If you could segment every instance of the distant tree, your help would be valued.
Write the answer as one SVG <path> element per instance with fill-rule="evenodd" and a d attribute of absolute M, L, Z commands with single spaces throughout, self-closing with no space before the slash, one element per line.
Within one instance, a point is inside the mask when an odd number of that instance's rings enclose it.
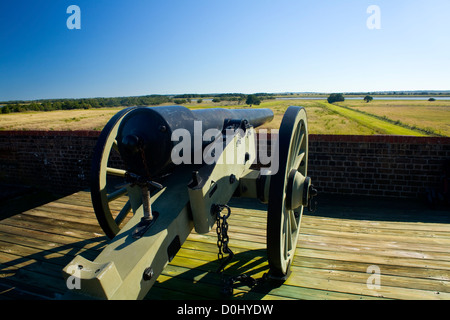
<path fill-rule="evenodd" d="M 246 104 L 250 106 L 251 108 L 252 106 L 253 105 L 260 105 L 261 101 L 256 95 L 248 95 L 246 100 Z"/>
<path fill-rule="evenodd" d="M 1 109 L 1 113 L 6 114 L 10 113 L 11 111 L 7 105 L 3 106 Z"/>
<path fill-rule="evenodd" d="M 184 104 L 188 101 L 185 99 L 174 99 L 174 103 L 178 104 L 179 105 Z"/>
<path fill-rule="evenodd" d="M 428 101 L 432 101 L 430 102 L 435 101 L 437 100 L 434 98 L 429 98 Z"/>
<path fill-rule="evenodd" d="M 211 102 L 216 103 L 221 102 L 221 99 L 217 98 L 215 98 L 211 100 L 213 101 Z"/>
<path fill-rule="evenodd" d="M 197 102 L 199 104 L 203 102 L 203 100 L 202 99 L 198 99 Z"/>
<path fill-rule="evenodd" d="M 332 104 L 330 103 L 345 101 L 344 95 L 341 93 L 332 93 L 327 99 L 328 103 Z"/>
<path fill-rule="evenodd" d="M 373 97 L 368 95 L 367 94 L 364 98 L 364 102 L 365 101 L 368 103 L 372 101 L 373 99 Z"/>

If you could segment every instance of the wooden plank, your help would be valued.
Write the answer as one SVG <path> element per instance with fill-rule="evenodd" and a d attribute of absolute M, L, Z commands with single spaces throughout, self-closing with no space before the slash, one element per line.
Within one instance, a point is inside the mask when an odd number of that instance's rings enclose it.
<path fill-rule="evenodd" d="M 429 238 L 438 238 L 444 241 L 450 242 L 450 232 L 442 231 L 434 231 L 426 230 L 401 228 L 399 225 L 397 228 L 380 228 L 360 226 L 348 226 L 342 225 L 338 226 L 334 225 L 324 224 L 311 225 L 310 223 L 304 223 L 306 224 L 302 227 L 306 230 L 312 230 L 309 232 L 315 233 L 316 231 L 345 232 L 353 234 L 358 234 L 374 236 L 380 235 L 383 236 L 389 235 L 400 236 L 406 237 L 409 241 L 414 241 L 414 237 Z"/>
<path fill-rule="evenodd" d="M 405 230 L 418 230 L 435 232 L 440 231 L 450 233 L 450 225 L 439 223 L 431 223 L 409 222 L 380 221 L 366 220 L 344 219 L 342 218 L 338 219 L 334 218 L 334 219 L 318 216 L 304 215 L 304 217 L 308 217 L 307 221 L 305 221 L 305 227 L 320 229 L 325 226 L 345 227 L 354 228 L 365 228 Z"/>
<path fill-rule="evenodd" d="M 0 283 L 0 300 L 42 300 L 54 299 L 58 296 L 53 289 L 48 289 L 42 286 L 42 284 L 36 285 L 8 278 L 2 278 L 2 281 Z"/>
<path fill-rule="evenodd" d="M 86 207 L 74 206 L 67 204 L 53 202 L 28 211 L 37 210 L 42 212 L 57 213 L 62 214 L 60 215 L 68 216 L 81 217 L 85 219 L 90 219 L 95 222 L 97 221 L 95 214 L 93 210 Z"/>
<path fill-rule="evenodd" d="M 392 273 L 390 274 L 405 276 L 412 275 L 416 277 L 420 277 L 425 279 L 430 278 L 441 280 L 447 280 L 450 278 L 450 274 L 449 270 L 441 271 L 436 271 L 428 269 L 420 268 L 408 268 L 391 266 L 387 265 L 383 265 L 382 267 L 383 276 L 387 272 Z M 342 263 L 342 261 L 335 260 L 328 264 L 324 263 L 325 259 L 315 259 L 314 266 L 320 265 L 319 262 L 322 262 L 325 266 L 327 269 L 334 268 L 337 263 Z M 202 249 L 200 245 L 191 245 L 196 242 L 190 242 L 188 241 L 184 247 L 187 248 L 191 247 L 193 249 L 197 251 L 191 254 L 199 257 L 203 256 L 197 252 Z M 294 261 L 294 266 L 298 265 L 296 264 L 303 265 L 305 262 L 305 260 L 312 259 L 303 257 Z M 359 267 L 357 271 L 364 272 L 364 277 L 368 278 L 365 273 L 369 264 L 363 262 L 364 268 Z M 203 242 L 203 250 L 214 250 L 214 244 L 211 243 L 208 247 L 205 247 Z M 355 264 L 349 264 L 348 262 L 347 270 L 352 270 L 355 268 Z M 243 250 L 236 250 L 236 248 L 232 247 L 234 251 L 239 254 Z M 184 251 L 180 251 L 179 255 L 185 255 Z M 310 269 L 313 266 L 307 265 Z M 430 282 L 428 284 L 432 285 L 434 283 Z M 409 270 L 409 274 L 405 273 Z M 339 257 L 342 258 L 342 253 Z M 396 272 L 393 273 L 394 268 Z M 418 282 L 415 279 L 414 282 Z"/>
<path fill-rule="evenodd" d="M 44 231 L 27 229 L 26 232 L 26 237 L 24 237 L 24 229 L 18 226 L 14 226 L 10 225 L 0 224 L 0 234 L 6 237 L 15 236 L 19 236 L 25 238 L 31 238 L 45 242 L 55 243 L 55 246 L 64 245 L 70 246 L 75 249 L 76 248 L 83 248 L 98 252 L 103 249 L 106 245 L 107 241 L 107 237 L 98 237 L 90 239 L 87 238 L 80 241 L 74 237 L 59 234 L 49 233 Z"/>
<path fill-rule="evenodd" d="M 10 243 L 8 242 L 0 241 L 0 252 L 16 256 L 22 258 L 15 260 L 22 261 L 28 259 L 34 259 L 40 261 L 44 261 L 50 263 L 56 264 L 63 267 L 73 259 L 74 255 L 70 254 L 72 248 L 66 247 L 59 250 L 42 250 L 38 248 L 28 247 L 28 246 Z M 11 264 L 11 261 L 2 261 L 2 264 Z"/>
<path fill-rule="evenodd" d="M 450 269 L 450 262 L 446 261 L 439 261 L 420 259 L 407 258 L 387 257 L 373 255 L 369 254 L 347 253 L 343 254 L 339 252 L 324 250 L 306 249 L 301 247 L 296 249 L 296 257 L 310 257 L 343 261 L 350 261 L 355 262 L 364 261 L 373 265 L 377 265 L 381 267 L 384 265 L 391 265 L 409 267 L 418 267 L 422 268 L 442 270 L 446 271 Z"/>
<path fill-rule="evenodd" d="M 306 281 L 311 278 L 320 279 L 366 284 L 368 279 L 371 274 L 364 272 L 329 270 L 293 266 L 293 273 L 286 283 L 287 284 L 295 285 L 300 284 L 305 285 Z M 403 288 L 421 290 L 427 291 L 428 295 L 430 293 L 435 294 L 435 292 L 446 293 L 450 293 L 450 282 L 441 280 L 415 278 L 413 281 L 409 276 L 395 275 L 390 275 L 384 274 L 383 269 L 380 278 L 380 285 L 398 288 Z"/>
<path fill-rule="evenodd" d="M 303 257 L 296 257 L 295 262 L 295 266 L 319 269 L 323 269 L 331 272 L 335 270 L 361 272 L 367 273 L 367 268 L 372 264 L 369 262 L 359 261 L 355 262 L 351 261 L 345 261 L 329 259 L 307 257 L 301 256 Z M 444 270 L 430 269 L 418 267 L 409 267 L 394 265 L 379 265 L 383 275 L 397 275 L 411 278 L 428 279 L 450 281 L 450 270 Z M 416 280 L 411 279 L 412 282 Z"/>
<path fill-rule="evenodd" d="M 71 222 L 79 224 L 84 224 L 88 225 L 95 226 L 95 229 L 98 229 L 98 223 L 96 219 L 89 217 L 84 217 L 81 215 L 74 215 L 66 214 L 57 210 L 45 210 L 40 208 L 36 209 L 32 209 L 22 213 L 23 215 L 37 217 L 41 217 L 45 219 L 50 219 L 56 221 L 64 221 Z"/>
<path fill-rule="evenodd" d="M 439 244 L 419 243 L 412 244 L 408 242 L 387 240 L 370 238 L 369 239 L 357 236 L 350 238 L 340 237 L 337 242 L 335 237 L 326 236 L 314 234 L 315 235 L 302 233 L 299 238 L 299 244 L 306 245 L 309 243 L 317 243 L 325 245 L 336 242 L 342 245 L 352 246 L 356 250 L 374 248 L 381 248 L 387 250 L 409 250 L 411 251 L 418 250 L 429 252 L 443 253 L 450 254 L 450 248 Z"/>
<path fill-rule="evenodd" d="M 182 248 L 177 256 L 172 262 L 168 270 L 172 270 L 170 275 L 190 279 L 197 285 L 202 281 L 206 281 L 217 286 L 216 292 L 220 292 L 221 286 L 219 279 L 222 277 L 215 272 L 219 264 L 209 262 L 213 258 L 204 253 L 200 254 L 196 251 L 184 250 Z M 306 288 L 297 284 L 288 283 L 278 288 L 269 287 L 271 293 L 265 293 L 264 299 L 359 299 L 372 298 L 359 295 L 335 292 L 324 292 L 319 289 Z M 257 279 L 261 278 L 263 274 L 268 271 L 268 267 L 264 252 L 260 250 L 255 261 L 253 254 L 246 251 L 236 252 L 236 259 L 226 268 L 225 275 L 245 273 L 252 276 Z M 241 285 L 237 294 L 244 295 L 247 299 L 251 297 L 246 292 L 251 289 Z M 267 289 L 267 285 L 260 288 L 252 289 L 253 292 L 262 293 Z M 246 259 L 239 260 L 245 255 Z M 183 268 L 181 271 L 176 268 Z M 187 264 L 190 268 L 185 267 Z"/>
<path fill-rule="evenodd" d="M 309 236 L 306 240 L 305 237 L 300 238 L 299 242 L 302 248 L 325 250 L 335 250 L 341 252 L 342 254 L 349 253 L 368 254 L 389 257 L 400 257 L 433 260 L 450 261 L 450 254 L 446 252 L 429 251 L 423 250 L 421 246 L 407 248 L 406 246 L 392 247 L 383 247 L 376 243 L 364 242 L 360 243 L 342 242 L 332 242 L 330 238 L 326 239 L 313 239 Z M 436 251 L 439 248 L 434 247 Z"/>
<path fill-rule="evenodd" d="M 38 230 L 55 234 L 60 234 L 75 237 L 83 240 L 87 238 L 104 237 L 104 235 L 99 226 L 89 226 L 84 224 L 74 223 L 69 223 L 65 221 L 50 219 L 51 218 L 35 217 L 31 215 L 23 214 L 19 214 L 2 221 L 3 224 L 13 226 L 18 226 L 26 230 Z M 25 230 L 23 234 L 27 234 Z"/>
<path fill-rule="evenodd" d="M 418 238 L 415 236 L 410 235 L 392 234 L 382 234 L 384 233 L 376 234 L 356 233 L 345 231 L 341 231 L 321 229 L 309 229 L 305 227 L 301 229 L 302 233 L 314 235 L 321 235 L 333 237 L 336 239 L 344 238 L 348 238 L 352 239 L 356 238 L 377 241 L 377 240 L 394 241 L 409 243 L 414 244 L 423 243 L 432 244 L 436 244 L 444 246 L 450 245 L 450 239 L 430 236 L 431 237 L 422 237 Z"/>
<path fill-rule="evenodd" d="M 278 287 L 263 284 L 253 289 L 241 284 L 236 287 L 234 299 L 450 299 L 450 225 L 444 222 L 449 220 L 439 212 L 435 219 L 430 211 L 424 220 L 414 213 L 399 211 L 398 220 L 394 220 L 395 207 L 370 216 L 368 206 L 350 207 L 345 205 L 341 207 L 324 207 L 333 211 L 333 215 L 303 215 L 302 226 L 291 275 L 285 283 Z M 0 299 L 22 298 L 55 299 L 66 290 L 60 271 L 76 254 L 81 254 L 93 259 L 108 242 L 97 223 L 88 192 L 82 191 L 0 221 Z M 149 299 L 221 299 L 222 277 L 215 272 L 219 264 L 217 257 L 217 235 L 213 229 L 209 234 L 201 235 L 193 232 L 172 261 L 159 278 L 147 297 Z M 246 273 L 258 278 L 268 271 L 266 252 L 266 239 L 267 207 L 253 200 L 245 199 L 233 199 L 229 231 L 230 247 L 236 255 L 225 271 L 226 276 Z M 378 291 L 367 287 L 367 268 L 373 264 L 380 268 L 381 287 Z M 125 203 L 126 198 L 121 197 L 112 204 L 119 211 Z"/>
<path fill-rule="evenodd" d="M 384 298 L 413 300 L 422 299 L 439 299 L 446 300 L 450 299 L 450 294 L 436 291 L 396 287 L 387 286 L 382 284 L 379 289 L 369 289 L 366 283 L 361 283 L 353 281 L 342 281 L 331 279 L 318 278 L 318 277 L 305 276 L 296 273 L 288 281 L 293 281 L 307 287 L 314 288 L 326 291 L 335 291 L 343 293 L 353 293 L 351 294 L 370 296 Z"/>

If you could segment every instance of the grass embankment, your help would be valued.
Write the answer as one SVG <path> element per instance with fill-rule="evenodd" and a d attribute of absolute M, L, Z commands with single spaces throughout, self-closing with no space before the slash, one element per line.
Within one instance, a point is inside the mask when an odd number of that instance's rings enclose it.
<path fill-rule="evenodd" d="M 401 100 L 375 100 L 369 103 L 357 100 L 347 100 L 336 105 L 344 105 L 353 109 L 371 114 L 389 122 L 420 130 L 424 133 L 432 135 L 450 136 L 450 100 L 423 101 Z"/>
<path fill-rule="evenodd" d="M 263 108 L 270 108 L 274 113 L 274 117 L 273 121 L 262 126 L 261 128 L 275 129 L 279 128 L 284 114 L 289 106 L 294 105 L 305 107 L 308 120 L 308 129 L 310 134 L 316 134 L 355 135 L 371 135 L 377 133 L 372 129 L 364 126 L 357 122 L 326 107 L 323 101 L 317 100 L 278 100 L 274 101 L 268 101 L 264 102 L 258 107 Z"/>
<path fill-rule="evenodd" d="M 428 134 L 402 126 L 399 124 L 392 123 L 369 114 L 358 111 L 342 106 L 332 105 L 334 104 L 323 103 L 327 108 L 333 111 L 342 115 L 347 118 L 357 122 L 362 125 L 373 130 L 378 134 L 393 135 L 422 136 L 427 136 Z"/>
<path fill-rule="evenodd" d="M 447 112 L 447 115 L 442 114 L 440 118 L 430 119 L 428 123 L 429 127 L 408 124 L 400 120 L 395 120 L 363 110 L 354 109 L 347 106 L 347 101 L 336 104 L 330 104 L 325 101 L 319 100 L 291 100 L 289 101 L 272 101 L 262 103 L 260 107 L 271 108 L 274 112 L 275 116 L 272 122 L 263 126 L 265 128 L 278 128 L 281 123 L 282 117 L 289 105 L 299 105 L 304 106 L 307 112 L 309 128 L 309 132 L 313 134 L 361 135 L 372 135 L 376 134 L 393 135 L 423 136 L 436 135 L 442 135 L 431 128 L 441 125 L 444 126 L 450 122 L 445 120 L 449 118 L 450 107 L 440 111 Z M 424 113 L 428 113 L 428 101 L 417 101 L 417 107 L 414 115 L 417 117 Z M 348 100 L 355 105 L 362 105 L 354 100 Z M 384 101 L 384 104 L 389 103 L 391 101 Z M 383 101 L 378 104 L 383 106 Z"/>

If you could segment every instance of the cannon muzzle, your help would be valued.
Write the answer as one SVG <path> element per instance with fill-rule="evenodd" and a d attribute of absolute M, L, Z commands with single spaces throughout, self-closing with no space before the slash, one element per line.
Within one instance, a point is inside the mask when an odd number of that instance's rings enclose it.
<path fill-rule="evenodd" d="M 172 133 L 178 129 L 186 130 L 192 139 L 200 139 L 201 144 L 191 141 L 192 155 L 201 148 L 210 143 L 202 140 L 203 135 L 207 129 L 215 129 L 222 131 L 227 120 L 246 120 L 252 127 L 257 127 L 273 119 L 273 112 L 269 109 L 226 109 L 220 108 L 191 110 L 182 106 L 163 106 L 161 107 L 143 107 L 130 111 L 124 118 L 118 130 L 117 141 L 118 148 L 122 158 L 131 172 L 150 178 L 154 177 L 162 173 L 172 164 L 171 157 L 172 148 L 179 142 L 172 140 Z M 195 121 L 201 121 L 201 126 L 196 126 Z"/>

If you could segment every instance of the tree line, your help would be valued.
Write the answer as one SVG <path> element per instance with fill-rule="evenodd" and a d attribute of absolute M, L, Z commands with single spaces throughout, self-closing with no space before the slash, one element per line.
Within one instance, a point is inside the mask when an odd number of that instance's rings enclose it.
<path fill-rule="evenodd" d="M 131 97 L 101 98 L 71 99 L 56 99 L 42 100 L 27 102 L 23 101 L 19 102 L 9 103 L 5 105 L 1 108 L 2 113 L 32 111 L 48 111 L 61 110 L 84 109 L 125 106 L 142 105 L 156 105 L 170 102 L 170 98 L 166 96 L 162 96 L 152 95 L 153 96 Z"/>
<path fill-rule="evenodd" d="M 215 95 L 197 94 L 184 94 L 182 95 L 169 96 L 167 95 L 153 95 L 134 97 L 93 98 L 73 99 L 49 99 L 33 101 L 23 101 L 7 102 L 0 108 L 2 113 L 33 111 L 50 111 L 61 110 L 84 109 L 112 107 L 142 106 L 153 106 L 168 103 L 182 104 L 189 103 L 194 99 L 201 104 L 203 98 L 213 98 L 212 102 L 217 103 L 221 101 L 238 101 L 239 103 L 246 100 L 249 95 L 241 94 L 219 94 Z M 261 99 L 274 99 L 273 94 L 259 93 L 250 96 L 255 96 Z"/>

